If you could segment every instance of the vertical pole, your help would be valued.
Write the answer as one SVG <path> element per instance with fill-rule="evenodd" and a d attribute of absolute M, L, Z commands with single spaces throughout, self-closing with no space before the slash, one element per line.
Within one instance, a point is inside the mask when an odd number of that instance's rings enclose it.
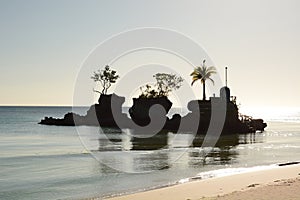
<path fill-rule="evenodd" d="M 225 67 L 225 78 L 226 88 L 227 86 L 227 67 Z"/>

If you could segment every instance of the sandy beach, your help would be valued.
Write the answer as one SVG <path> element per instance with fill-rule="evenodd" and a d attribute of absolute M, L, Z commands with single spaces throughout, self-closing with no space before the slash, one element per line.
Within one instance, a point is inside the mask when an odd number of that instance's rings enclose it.
<path fill-rule="evenodd" d="M 270 200 L 293 199 L 300 199 L 300 164 L 295 165 L 279 166 L 271 169 L 267 169 L 221 177 L 194 181 L 177 185 L 164 188 L 117 197 L 107 199 L 110 200 L 151 200 L 155 199 L 172 200 L 196 200 L 200 199 L 205 200 L 236 200 L 241 199 L 245 200 L 256 199 Z"/>

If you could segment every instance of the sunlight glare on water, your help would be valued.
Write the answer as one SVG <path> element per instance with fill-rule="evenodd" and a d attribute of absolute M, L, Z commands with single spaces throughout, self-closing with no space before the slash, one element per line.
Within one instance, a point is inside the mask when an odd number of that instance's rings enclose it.
<path fill-rule="evenodd" d="M 255 118 L 261 118 L 267 121 L 273 121 L 292 122 L 299 122 L 300 120 L 300 108 L 298 107 L 243 107 L 243 105 L 240 109 L 240 112 L 243 114 L 247 113 L 247 115 L 249 115 Z"/>

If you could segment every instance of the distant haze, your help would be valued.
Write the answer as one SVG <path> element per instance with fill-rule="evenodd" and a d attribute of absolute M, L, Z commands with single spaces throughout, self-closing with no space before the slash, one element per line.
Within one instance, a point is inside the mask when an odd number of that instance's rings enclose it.
<path fill-rule="evenodd" d="M 299 89 L 300 83 L 300 61 L 299 57 L 300 47 L 300 1 L 296 0 L 281 1 L 277 0 L 261 0 L 243 1 L 237 0 L 215 1 L 142 1 L 138 0 L 84 1 L 71 0 L 55 1 L 17 1 L 0 1 L 0 89 L 1 93 L 0 105 L 72 105 L 74 85 L 82 62 L 96 45 L 111 36 L 123 31 L 139 27 L 160 27 L 174 30 L 186 35 L 204 47 L 210 57 L 220 72 L 220 77 L 224 80 L 224 67 L 229 66 L 228 82 L 232 95 L 238 96 L 238 102 L 245 107 L 299 107 L 300 97 Z M 195 84 L 194 89 L 199 91 L 199 99 L 202 91 L 200 84 Z M 92 92 L 93 87 L 87 88 Z"/>

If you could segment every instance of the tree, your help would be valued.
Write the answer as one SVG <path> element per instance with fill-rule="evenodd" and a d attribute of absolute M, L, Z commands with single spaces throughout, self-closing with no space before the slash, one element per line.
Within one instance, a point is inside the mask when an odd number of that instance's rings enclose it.
<path fill-rule="evenodd" d="M 158 73 L 153 76 L 156 80 L 156 84 L 158 89 L 158 92 L 160 96 L 168 96 L 171 91 L 172 93 L 172 89 L 173 90 L 179 89 L 182 85 L 181 85 L 183 81 L 182 77 L 178 76 L 177 76 L 174 74 L 160 73 Z"/>
<path fill-rule="evenodd" d="M 159 97 L 159 93 L 158 93 L 156 88 L 154 88 L 156 87 L 149 84 L 144 85 L 146 86 L 142 86 L 140 87 L 141 93 L 139 97 L 142 98 L 157 98 Z"/>
<path fill-rule="evenodd" d="M 205 65 L 206 60 L 203 60 L 203 64 L 200 66 L 196 67 L 192 73 L 190 74 L 192 77 L 192 81 L 191 85 L 193 85 L 195 81 L 200 80 L 203 85 L 203 100 L 206 100 L 205 87 L 206 80 L 210 80 L 214 85 L 214 82 L 212 78 L 210 77 L 214 74 L 217 73 L 216 70 L 216 68 L 212 66 L 208 67 L 207 68 L 206 63 Z"/>
<path fill-rule="evenodd" d="M 156 98 L 166 96 L 168 96 L 172 91 L 180 88 L 183 81 L 182 77 L 178 76 L 177 76 L 174 74 L 160 73 L 158 73 L 153 76 L 156 80 L 156 83 L 153 85 L 148 84 L 144 86 L 140 87 L 141 93 L 142 94 L 138 97 L 145 98 Z"/>
<path fill-rule="evenodd" d="M 107 94 L 107 90 L 110 88 L 111 84 L 116 82 L 116 81 L 119 77 L 119 75 L 117 75 L 115 70 L 110 69 L 110 66 L 108 65 L 107 64 L 103 70 L 99 70 L 96 72 L 94 72 L 94 75 L 90 78 L 92 79 L 96 82 L 100 82 L 100 83 L 102 87 L 103 88 L 101 92 L 97 90 L 94 89 L 94 93 L 95 92 L 102 94 Z"/>

